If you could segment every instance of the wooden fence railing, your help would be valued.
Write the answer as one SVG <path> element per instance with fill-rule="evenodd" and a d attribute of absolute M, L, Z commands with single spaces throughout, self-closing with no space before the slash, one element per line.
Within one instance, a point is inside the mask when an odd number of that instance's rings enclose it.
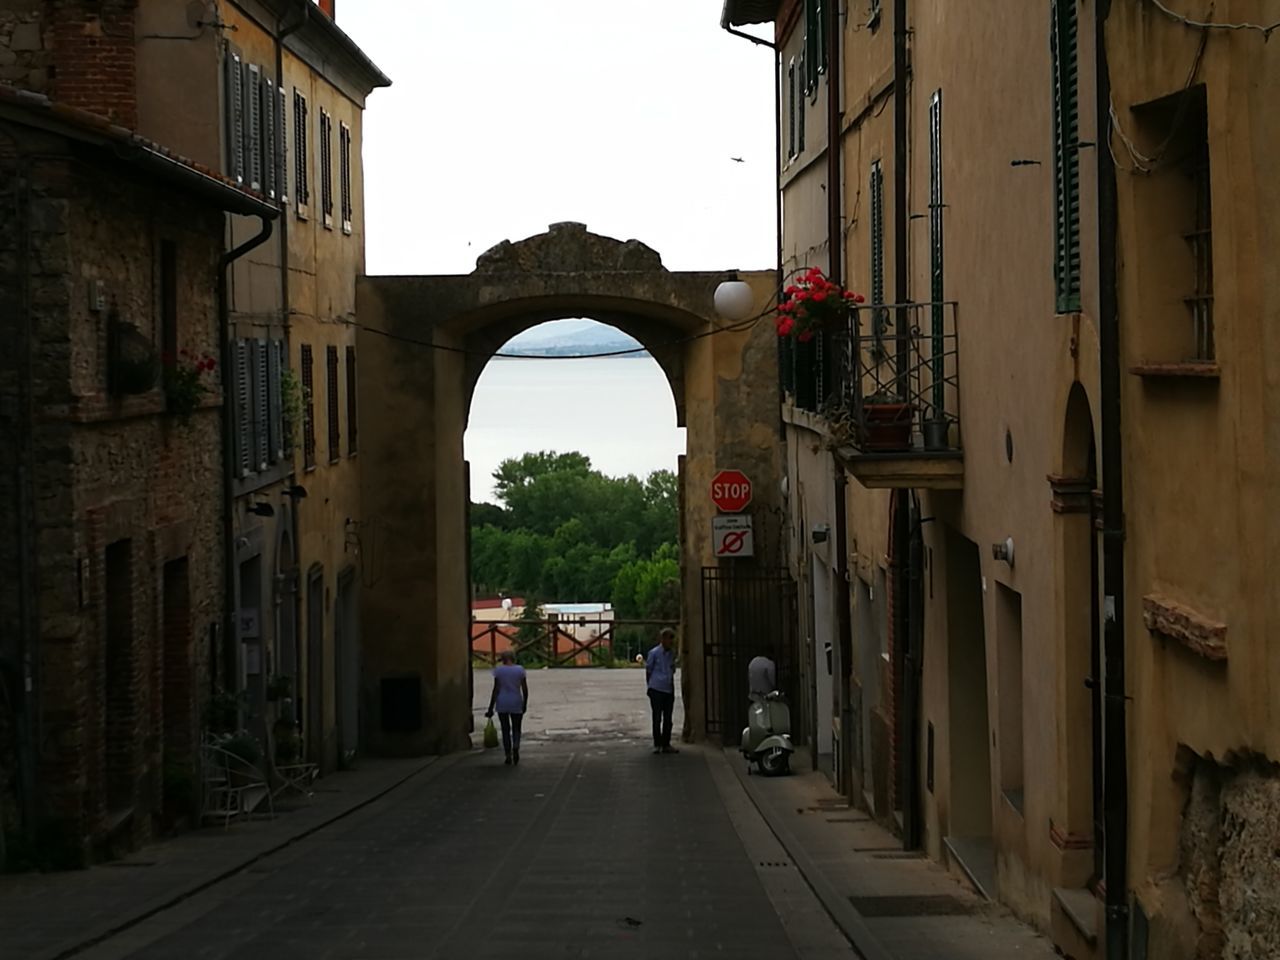
<path fill-rule="evenodd" d="M 636 655 L 646 653 L 656 643 L 659 631 L 665 627 L 675 628 L 678 621 L 656 620 L 616 620 L 587 617 L 566 617 L 536 620 L 472 621 L 471 659 L 476 666 L 492 666 L 504 651 L 512 649 L 518 662 L 527 665 L 558 667 L 606 665 L 612 661 L 633 661 Z"/>

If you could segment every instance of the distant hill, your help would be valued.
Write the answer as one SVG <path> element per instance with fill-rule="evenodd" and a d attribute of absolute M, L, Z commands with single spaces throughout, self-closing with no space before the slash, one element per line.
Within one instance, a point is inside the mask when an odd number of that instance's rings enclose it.
<path fill-rule="evenodd" d="M 647 357 L 647 353 L 636 340 L 613 327 L 589 319 L 568 319 L 541 324 L 515 337 L 502 348 L 503 353 L 524 356 L 575 356 L 633 350 L 637 352 L 626 356 Z"/>

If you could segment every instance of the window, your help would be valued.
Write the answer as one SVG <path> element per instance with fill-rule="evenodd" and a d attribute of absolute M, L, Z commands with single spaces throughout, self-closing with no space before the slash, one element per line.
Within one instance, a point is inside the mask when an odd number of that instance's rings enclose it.
<path fill-rule="evenodd" d="M 260 67 L 252 63 L 246 67 L 246 83 L 244 92 L 246 101 L 245 118 L 247 130 L 245 141 L 245 166 L 248 182 L 251 189 L 259 192 L 262 188 L 261 115 L 262 79 Z"/>
<path fill-rule="evenodd" d="M 1211 170 L 1207 88 L 1201 83 L 1182 91 L 1133 108 L 1133 138 L 1137 144 L 1143 176 L 1132 178 L 1140 214 L 1134 218 L 1140 229 L 1139 257 L 1150 264 L 1140 301 L 1143 311 L 1156 322 L 1140 325 L 1135 331 L 1142 353 L 1154 361 L 1210 363 L 1216 359 L 1214 306 L 1213 233 Z M 1189 316 L 1190 325 L 1167 321 L 1180 313 L 1179 301 Z"/>
<path fill-rule="evenodd" d="M 798 155 L 797 144 L 797 112 L 799 105 L 803 103 L 803 97 L 798 95 L 795 59 L 793 57 L 788 66 L 787 76 L 789 129 L 788 134 L 788 159 L 793 159 Z"/>
<path fill-rule="evenodd" d="M 340 199 L 341 207 L 342 230 L 346 234 L 352 234 L 353 208 L 352 185 L 351 146 L 351 129 L 346 123 L 340 123 L 339 130 Z"/>
<path fill-rule="evenodd" d="M 1080 274 L 1081 270 L 1080 227 L 1078 101 L 1078 49 L 1076 0 L 1057 0 L 1053 5 L 1051 39 L 1054 89 L 1053 93 L 1055 212 L 1055 254 L 1054 269 L 1056 310 L 1059 314 L 1080 311 Z"/>
<path fill-rule="evenodd" d="M 331 345 L 326 348 L 327 397 L 329 460 L 332 464 L 341 458 L 339 411 L 339 360 L 337 347 Z"/>
<path fill-rule="evenodd" d="M 943 193 L 942 166 L 942 114 L 941 91 L 937 90 L 931 98 L 929 110 L 929 237 L 931 285 L 930 292 L 934 324 L 941 324 L 944 294 Z"/>
<path fill-rule="evenodd" d="M 227 176 L 243 185 L 245 177 L 244 156 L 244 137 L 245 125 L 243 113 L 244 102 L 243 91 L 244 78 L 242 57 L 234 48 L 228 47 L 224 63 L 225 95 L 227 128 L 226 132 Z"/>
<path fill-rule="evenodd" d="M 299 219 L 307 219 L 310 200 L 308 133 L 308 105 L 306 96 L 295 87 L 293 124 L 294 134 L 294 176 L 296 214 Z"/>
<path fill-rule="evenodd" d="M 314 378 L 312 349 L 310 345 L 302 344 L 300 361 L 304 407 L 303 418 L 303 435 L 304 469 L 313 469 L 316 463 L 315 456 L 316 450 L 314 416 Z"/>
<path fill-rule="evenodd" d="M 277 158 L 277 168 L 279 172 L 279 197 L 282 207 L 288 204 L 289 166 L 287 156 L 287 116 L 286 93 L 282 80 L 277 90 L 278 108 L 278 120 L 276 126 Z"/>
<path fill-rule="evenodd" d="M 348 456 L 357 454 L 358 419 L 357 414 L 357 385 L 356 350 L 354 346 L 347 346 L 345 350 L 346 358 L 346 388 L 348 435 Z"/>
<path fill-rule="evenodd" d="M 830 0 L 804 0 L 804 24 L 803 61 L 806 67 L 803 74 L 804 82 L 804 89 L 807 94 L 816 91 L 819 76 L 825 72 L 827 67 L 826 29 L 824 4 Z"/>
<path fill-rule="evenodd" d="M 321 204 L 324 228 L 332 229 L 333 225 L 332 141 L 332 117 L 321 107 L 320 116 L 319 136 L 321 195 Z"/>
<path fill-rule="evenodd" d="M 168 362 L 176 359 L 179 352 L 177 286 L 177 246 L 173 240 L 161 240 L 159 255 L 159 281 L 162 359 Z"/>
<path fill-rule="evenodd" d="M 238 474 L 241 478 L 264 472 L 285 458 L 285 449 L 282 394 L 282 377 L 284 369 L 284 341 L 279 339 L 242 338 L 232 341 L 234 389 L 235 448 Z"/>
<path fill-rule="evenodd" d="M 262 178 L 264 192 L 271 200 L 276 198 L 277 161 L 277 145 L 275 109 L 277 100 L 274 82 L 270 77 L 264 77 L 261 82 L 259 91 L 261 101 L 259 113 L 261 118 L 261 152 L 263 172 Z"/>
<path fill-rule="evenodd" d="M 884 260 L 884 200 L 882 161 L 878 159 L 872 162 L 869 187 L 871 248 L 870 263 L 870 300 L 872 305 L 878 308 L 885 303 Z M 875 309 L 872 313 L 872 328 L 874 351 L 877 358 L 884 356 L 883 339 L 885 331 L 887 312 L 883 309 Z"/>

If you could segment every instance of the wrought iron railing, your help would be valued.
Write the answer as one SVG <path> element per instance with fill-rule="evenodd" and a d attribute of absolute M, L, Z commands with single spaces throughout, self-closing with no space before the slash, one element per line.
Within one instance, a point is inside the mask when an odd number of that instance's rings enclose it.
<path fill-rule="evenodd" d="M 825 417 L 837 444 L 852 446 L 862 454 L 894 454 L 945 455 L 961 449 L 959 405 L 958 353 L 955 301 L 860 306 L 851 313 L 846 326 L 822 332 L 818 363 L 808 373 L 818 400 L 817 407 Z M 805 392 L 797 381 L 794 395 Z"/>

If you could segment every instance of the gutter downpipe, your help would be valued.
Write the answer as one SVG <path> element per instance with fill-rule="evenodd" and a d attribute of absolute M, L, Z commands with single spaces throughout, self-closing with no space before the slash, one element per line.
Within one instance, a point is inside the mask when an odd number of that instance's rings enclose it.
<path fill-rule="evenodd" d="M 1099 143 L 1096 152 L 1099 214 L 1100 410 L 1101 415 L 1104 615 L 1103 637 L 1105 682 L 1104 695 L 1104 848 L 1106 960 L 1127 960 L 1129 954 L 1127 729 L 1125 685 L 1125 592 L 1120 331 L 1118 313 L 1118 217 L 1115 163 L 1104 142 L 1110 138 L 1111 89 L 1105 30 L 1112 0 L 1099 0 L 1095 12 L 1096 104 Z"/>
<path fill-rule="evenodd" d="M 909 298 L 908 269 L 908 235 L 909 223 L 908 200 L 908 44 L 907 0 L 894 0 L 894 261 L 895 303 L 905 305 Z M 910 317 L 907 308 L 902 305 L 895 316 L 897 386 L 899 397 L 906 400 L 908 386 L 905 373 L 909 363 L 908 340 Z"/>
<path fill-rule="evenodd" d="M 851 596 L 848 556 L 847 475 L 840 459 L 832 456 L 837 579 L 835 620 L 840 661 L 841 791 L 851 798 L 854 792 L 852 764 L 854 719 L 850 694 L 853 674 Z M 840 15 L 837 2 L 827 3 L 824 11 L 827 21 L 825 25 L 827 94 L 827 159 L 828 275 L 833 283 L 842 286 L 844 273 L 842 220 L 843 184 L 842 178 L 841 97 L 843 78 L 840 56 Z M 823 373 L 829 376 L 837 371 L 833 351 L 826 351 Z M 842 371 L 843 376 L 851 375 L 852 371 Z"/>
<path fill-rule="evenodd" d="M 232 263 L 267 241 L 273 232 L 272 219 L 265 214 L 258 214 L 262 226 L 259 233 L 238 246 L 220 255 L 218 266 L 217 287 L 220 346 L 224 391 L 222 425 L 224 473 L 223 482 L 224 564 L 224 606 L 224 643 L 237 643 L 234 610 L 236 603 L 234 489 L 235 463 L 234 436 L 231 405 L 231 379 L 232 363 L 229 285 L 229 270 Z"/>

